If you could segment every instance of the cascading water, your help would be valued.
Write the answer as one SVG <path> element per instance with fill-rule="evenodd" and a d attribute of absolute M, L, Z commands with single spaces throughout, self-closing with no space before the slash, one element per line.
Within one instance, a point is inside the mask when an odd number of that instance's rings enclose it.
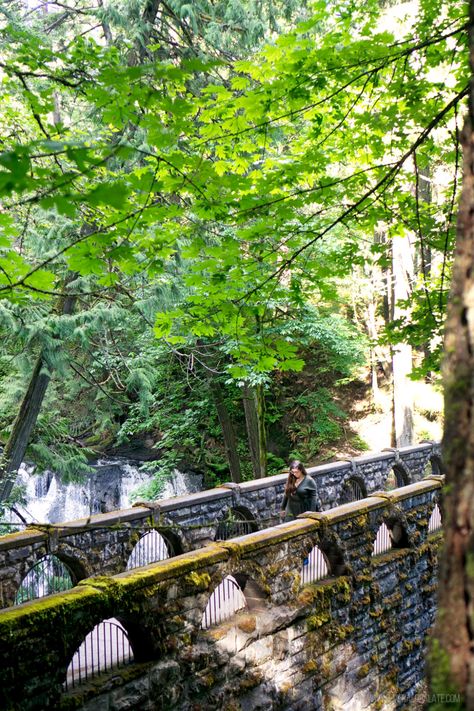
<path fill-rule="evenodd" d="M 133 463 L 127 460 L 113 459 L 115 460 L 100 460 L 93 467 L 93 472 L 80 483 L 63 483 L 57 475 L 51 472 L 33 475 L 34 467 L 22 465 L 18 473 L 17 484 L 25 488 L 25 504 L 16 504 L 15 507 L 24 519 L 32 523 L 58 523 L 87 517 L 93 514 L 129 507 L 131 503 L 131 494 L 139 487 L 150 482 L 151 474 L 139 470 L 139 463 Z M 194 473 L 185 473 L 175 470 L 169 480 L 165 484 L 160 498 L 166 498 L 198 491 L 202 489 L 202 477 Z M 13 514 L 9 519 L 13 522 L 19 519 Z"/>

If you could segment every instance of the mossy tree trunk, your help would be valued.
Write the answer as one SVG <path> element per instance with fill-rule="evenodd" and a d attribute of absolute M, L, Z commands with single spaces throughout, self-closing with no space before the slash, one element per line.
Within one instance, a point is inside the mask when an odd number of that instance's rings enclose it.
<path fill-rule="evenodd" d="M 265 398 L 263 385 L 250 386 L 247 382 L 243 389 L 243 400 L 246 423 L 248 441 L 254 478 L 261 478 L 266 476 L 267 472 L 267 443 L 265 419 Z"/>
<path fill-rule="evenodd" d="M 444 375 L 445 395 L 445 427 L 443 443 L 443 456 L 446 478 L 444 505 L 445 544 L 441 562 L 438 614 L 432 641 L 430 659 L 430 682 L 432 699 L 439 699 L 438 694 L 458 693 L 461 697 L 461 708 L 474 709 L 474 131 L 474 86 L 471 78 L 468 114 L 461 139 L 464 159 L 463 187 L 458 217 L 454 271 L 446 326 Z M 474 0 L 470 1 L 469 43 L 472 70 L 474 66 Z"/>
<path fill-rule="evenodd" d="M 22 462 L 33 430 L 42 406 L 51 377 L 51 367 L 46 353 L 42 351 L 38 357 L 34 366 L 27 389 L 23 398 L 9 437 L 6 443 L 0 463 L 0 502 L 6 501 L 9 497 L 20 466 Z M 65 315 L 70 315 L 73 311 L 77 296 L 67 294 L 60 298 L 57 311 Z"/>
<path fill-rule="evenodd" d="M 232 482 L 237 483 L 241 482 L 241 470 L 237 444 L 237 439 L 234 426 L 224 399 L 224 395 L 220 383 L 215 379 L 209 378 L 209 382 L 220 425 L 222 430 L 226 455 L 229 467 Z"/>

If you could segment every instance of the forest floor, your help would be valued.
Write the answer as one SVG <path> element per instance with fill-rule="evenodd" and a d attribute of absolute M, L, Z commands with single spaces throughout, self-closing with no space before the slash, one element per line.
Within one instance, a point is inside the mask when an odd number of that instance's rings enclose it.
<path fill-rule="evenodd" d="M 387 385 L 381 386 L 375 401 L 370 386 L 366 380 L 361 379 L 341 388 L 336 398 L 336 402 L 347 415 L 347 419 L 343 424 L 344 436 L 331 447 L 335 459 L 353 457 L 365 452 L 375 452 L 391 446 L 392 417 L 391 412 L 391 393 Z M 414 403 L 414 444 L 427 440 L 441 441 L 443 425 L 443 398 L 440 388 L 420 381 L 415 381 L 411 384 Z M 312 464 L 328 461 L 326 458 Z"/>

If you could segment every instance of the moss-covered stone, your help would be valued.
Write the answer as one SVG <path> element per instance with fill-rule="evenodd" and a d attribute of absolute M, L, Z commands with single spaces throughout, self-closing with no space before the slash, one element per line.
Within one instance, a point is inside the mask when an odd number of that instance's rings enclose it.
<path fill-rule="evenodd" d="M 206 572 L 198 573 L 197 571 L 193 571 L 185 576 L 185 582 L 189 585 L 193 586 L 197 590 L 206 590 L 210 587 L 211 579 L 210 574 Z"/>
<path fill-rule="evenodd" d="M 313 673 L 317 670 L 318 666 L 316 661 L 315 660 L 311 660 L 304 664 L 302 668 L 303 674 L 307 675 Z"/>
<path fill-rule="evenodd" d="M 239 616 L 237 619 L 237 627 L 247 634 L 250 634 L 255 631 L 257 625 L 256 621 L 256 617 L 252 615 L 247 615 L 243 616 Z"/>
<path fill-rule="evenodd" d="M 358 679 L 360 679 L 365 678 L 368 674 L 370 670 L 370 664 L 367 663 L 359 668 L 356 675 Z"/>
<path fill-rule="evenodd" d="M 317 629 L 326 623 L 331 619 L 330 610 L 324 611 L 310 615 L 307 619 L 307 624 L 308 630 L 313 630 Z"/>

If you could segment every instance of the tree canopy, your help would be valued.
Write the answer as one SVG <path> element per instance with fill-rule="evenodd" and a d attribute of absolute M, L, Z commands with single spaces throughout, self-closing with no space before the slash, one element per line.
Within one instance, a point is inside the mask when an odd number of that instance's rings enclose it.
<path fill-rule="evenodd" d="M 289 2 L 180 3 L 130 2 L 107 4 L 100 0 L 95 7 L 79 1 L 73 6 L 45 2 L 38 7 L 13 2 L 1 10 L 2 148 L 0 155 L 0 328 L 11 340 L 4 352 L 4 427 L 10 429 L 19 394 L 35 360 L 39 372 L 57 375 L 47 396 L 52 404 L 35 423 L 37 455 L 46 453 L 55 437 L 61 442 L 61 459 L 79 471 L 85 464 L 72 445 L 91 416 L 85 412 L 77 432 L 61 433 L 52 403 L 76 400 L 80 381 L 102 407 L 103 422 L 114 420 L 123 435 L 144 430 L 157 416 L 158 386 L 152 370 L 168 354 L 183 372 L 212 382 L 220 425 L 235 445 L 219 404 L 232 407 L 236 387 L 245 392 L 247 427 L 252 431 L 265 416 L 265 392 L 287 372 L 301 372 L 309 355 L 304 342 L 326 344 L 326 354 L 347 353 L 347 364 L 332 368 L 336 378 L 347 376 L 349 365 L 361 359 L 343 319 L 327 338 L 338 316 L 356 319 L 358 303 L 348 304 L 344 286 L 381 274 L 391 289 L 387 272 L 397 239 L 413 244 L 418 264 L 404 308 L 388 316 L 385 339 L 426 347 L 424 373 L 437 368 L 450 275 L 459 174 L 458 130 L 468 90 L 464 4 L 428 1 L 390 7 L 378 2 L 317 2 L 307 6 Z M 254 442 L 254 474 L 266 472 L 264 432 Z M 364 327 L 372 345 L 381 334 Z M 65 314 L 64 299 L 75 301 Z M 153 328 L 155 342 L 146 338 Z"/>

